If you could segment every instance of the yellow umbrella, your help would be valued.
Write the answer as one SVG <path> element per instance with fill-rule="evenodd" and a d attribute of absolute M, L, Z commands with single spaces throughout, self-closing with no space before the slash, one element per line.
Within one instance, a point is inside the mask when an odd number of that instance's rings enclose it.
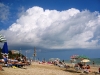
<path fill-rule="evenodd" d="M 88 59 L 84 59 L 80 62 L 90 62 L 90 60 Z"/>

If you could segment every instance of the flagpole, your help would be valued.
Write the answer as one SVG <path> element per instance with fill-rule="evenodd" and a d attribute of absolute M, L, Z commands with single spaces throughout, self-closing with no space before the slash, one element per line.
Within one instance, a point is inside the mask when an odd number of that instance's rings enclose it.
<path fill-rule="evenodd" d="M 20 58 L 22 59 L 21 47 L 20 50 Z"/>
<path fill-rule="evenodd" d="M 34 59 L 36 62 L 36 48 L 34 46 L 34 52 L 33 57 L 34 55 Z"/>
<path fill-rule="evenodd" d="M 26 51 L 26 60 L 27 58 L 27 49 Z"/>

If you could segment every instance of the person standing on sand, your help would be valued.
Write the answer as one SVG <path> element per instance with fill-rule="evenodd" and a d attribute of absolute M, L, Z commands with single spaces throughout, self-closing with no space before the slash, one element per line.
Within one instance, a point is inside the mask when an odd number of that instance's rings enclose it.
<path fill-rule="evenodd" d="M 94 60 L 92 64 L 93 64 L 94 67 L 95 63 Z"/>

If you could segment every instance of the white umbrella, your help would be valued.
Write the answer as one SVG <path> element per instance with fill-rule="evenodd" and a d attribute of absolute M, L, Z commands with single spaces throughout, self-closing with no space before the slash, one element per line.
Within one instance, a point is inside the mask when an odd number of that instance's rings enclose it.
<path fill-rule="evenodd" d="M 0 33 L 0 42 L 5 42 L 6 40 Z"/>
<path fill-rule="evenodd" d="M 53 61 L 57 60 L 60 61 L 60 59 L 58 58 L 50 58 L 49 61 Z"/>
<path fill-rule="evenodd" d="M 80 62 L 90 62 L 90 60 L 88 59 L 84 59 Z"/>

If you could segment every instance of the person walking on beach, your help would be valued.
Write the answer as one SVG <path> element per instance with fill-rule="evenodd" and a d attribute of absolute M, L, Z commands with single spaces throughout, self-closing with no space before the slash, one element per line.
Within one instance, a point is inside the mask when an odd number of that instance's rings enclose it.
<path fill-rule="evenodd" d="M 93 64 L 94 67 L 95 63 L 94 60 L 92 64 Z"/>

